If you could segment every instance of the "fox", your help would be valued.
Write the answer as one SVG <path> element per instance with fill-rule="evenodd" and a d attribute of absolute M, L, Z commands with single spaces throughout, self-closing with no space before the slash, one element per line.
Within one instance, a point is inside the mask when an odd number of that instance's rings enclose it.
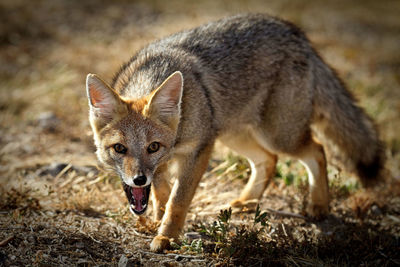
<path fill-rule="evenodd" d="M 89 118 L 100 165 L 113 171 L 120 177 L 132 214 L 141 215 L 147 210 L 150 195 L 152 199 L 154 220 L 160 222 L 157 234 L 150 244 L 150 251 L 161 252 L 169 247 L 171 241 L 180 239 L 190 204 L 200 180 L 206 170 L 215 142 L 219 141 L 247 159 L 251 168 L 251 175 L 239 196 L 229 204 L 233 207 L 245 207 L 249 201 L 259 201 L 270 181 L 274 176 L 279 155 L 284 155 L 300 161 L 306 167 L 309 184 L 309 199 L 306 211 L 310 217 L 320 218 L 329 214 L 329 204 L 330 200 L 327 175 L 327 159 L 331 158 L 343 169 L 358 176 L 364 186 L 372 186 L 380 179 L 385 160 L 383 146 L 374 122 L 358 104 L 356 100 L 336 73 L 322 58 L 313 47 L 304 33 L 294 24 L 266 14 L 243 14 L 225 18 L 191 29 L 182 31 L 151 43 L 139 51 L 118 70 L 110 84 L 94 74 L 87 74 L 86 87 L 89 104 Z M 171 177 L 175 178 L 171 188 L 169 181 Z"/>

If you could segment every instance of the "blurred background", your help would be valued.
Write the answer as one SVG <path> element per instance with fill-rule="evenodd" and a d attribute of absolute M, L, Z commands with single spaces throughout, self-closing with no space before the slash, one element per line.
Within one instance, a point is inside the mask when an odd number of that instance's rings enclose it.
<path fill-rule="evenodd" d="M 29 165 L 57 160 L 81 161 L 92 160 L 91 136 L 87 118 L 87 106 L 84 87 L 86 73 L 96 73 L 109 82 L 122 63 L 128 60 L 135 52 L 146 44 L 169 34 L 233 14 L 248 12 L 262 12 L 281 17 L 295 23 L 303 29 L 326 61 L 335 68 L 369 114 L 377 121 L 382 137 L 387 143 L 389 156 L 396 159 L 390 166 L 395 175 L 399 177 L 400 125 L 400 52 L 400 5 L 399 1 L 346 0 L 324 1 L 309 0 L 231 1 L 136 1 L 120 0 L 114 1 L 40 0 L 36 1 L 2 0 L 0 6 L 0 117 L 1 170 L 30 161 Z M 50 128 L 52 134 L 43 133 Z"/>
<path fill-rule="evenodd" d="M 97 171 L 91 130 L 87 119 L 88 109 L 84 82 L 87 73 L 96 73 L 108 82 L 120 66 L 142 47 L 148 43 L 180 30 L 191 28 L 207 22 L 238 13 L 255 12 L 267 13 L 290 21 L 302 28 L 326 62 L 336 69 L 349 88 L 359 100 L 359 104 L 374 118 L 387 147 L 389 177 L 400 178 L 400 0 L 337 0 L 333 1 L 301 0 L 199 1 L 157 0 L 138 1 L 70 0 L 0 0 L 0 178 L 2 193 L 2 211 L 15 212 L 22 203 L 26 203 L 26 193 L 31 199 L 37 199 L 39 207 L 47 209 L 66 209 L 105 214 L 112 213 L 121 220 L 128 218 L 125 199 L 117 179 L 109 178 L 108 174 Z M 247 163 L 219 147 L 211 164 L 213 168 L 226 164 L 218 171 L 207 174 L 196 195 L 192 212 L 216 213 L 219 206 L 230 201 L 232 197 L 231 189 L 238 192 L 248 174 Z M 304 180 L 305 171 L 285 158 L 280 164 L 278 177 L 283 178 L 283 184 L 290 185 L 298 177 Z M 217 178 L 222 184 L 208 183 L 208 179 L 217 173 L 227 175 L 231 170 L 234 182 L 226 178 Z M 226 192 L 217 200 L 207 197 L 211 189 Z M 297 194 L 303 194 L 296 189 L 292 195 L 295 200 Z M 338 173 L 333 170 L 329 174 L 336 177 Z M 22 199 L 13 199 L 10 193 Z M 217 206 L 209 207 L 215 201 Z"/>

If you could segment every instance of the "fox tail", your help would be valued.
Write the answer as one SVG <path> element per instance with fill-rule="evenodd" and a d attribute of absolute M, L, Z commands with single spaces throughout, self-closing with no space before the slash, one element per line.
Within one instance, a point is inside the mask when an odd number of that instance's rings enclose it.
<path fill-rule="evenodd" d="M 346 170 L 357 174 L 364 186 L 369 186 L 375 183 L 381 176 L 385 160 L 384 148 L 383 144 L 379 139 L 377 129 L 371 119 L 361 108 L 357 106 L 353 97 L 333 70 L 323 62 L 323 60 L 317 55 L 313 62 L 314 90 L 315 88 L 314 104 L 315 110 L 312 128 L 316 138 L 327 148 L 327 153 L 333 163 L 338 165 Z"/>

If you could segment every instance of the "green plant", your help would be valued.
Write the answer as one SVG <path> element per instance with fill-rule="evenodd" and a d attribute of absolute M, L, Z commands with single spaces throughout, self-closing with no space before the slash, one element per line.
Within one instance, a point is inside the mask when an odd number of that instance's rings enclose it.
<path fill-rule="evenodd" d="M 261 212 L 259 205 L 258 204 L 256 208 L 254 220 L 253 227 L 257 227 L 256 226 L 259 222 L 261 226 L 264 227 L 267 225 L 267 217 L 268 213 L 266 212 Z M 263 227 L 262 229 L 264 229 Z"/>
<path fill-rule="evenodd" d="M 221 210 L 217 218 L 217 220 L 210 224 L 201 224 L 199 231 L 203 233 L 210 238 L 210 239 L 214 244 L 214 251 L 221 255 L 221 256 L 234 259 L 243 257 L 253 249 L 260 248 L 262 243 L 260 233 L 264 231 L 268 221 L 267 220 L 268 212 L 262 212 L 258 204 L 257 205 L 252 227 L 244 225 L 236 226 L 232 226 L 230 222 L 231 221 L 232 211 L 230 207 L 228 210 Z"/>
<path fill-rule="evenodd" d="M 216 174 L 220 177 L 225 177 L 227 176 L 231 178 L 229 179 L 242 179 L 248 177 L 248 174 L 250 171 L 249 165 L 246 159 L 240 156 L 229 153 L 226 159 L 215 171 Z"/>
<path fill-rule="evenodd" d="M 230 221 L 232 214 L 232 209 L 230 208 L 227 210 L 221 210 L 220 213 L 217 218 L 217 221 L 214 221 L 212 224 L 208 225 L 201 224 L 200 227 L 200 231 L 212 239 L 212 241 L 216 242 L 217 244 L 221 244 L 226 243 L 228 239 L 227 235 L 229 231 L 230 225 Z"/>
<path fill-rule="evenodd" d="M 281 162 L 277 164 L 275 178 L 274 176 L 275 181 L 281 181 L 287 186 L 295 185 L 293 186 L 298 187 L 299 187 L 305 182 L 304 175 L 302 174 L 304 170 L 302 166 L 298 163 L 294 163 L 290 160 L 286 160 L 285 162 Z"/>
<path fill-rule="evenodd" d="M 191 242 L 187 239 L 183 239 L 180 245 L 174 242 L 171 243 L 172 248 L 176 250 L 179 250 L 180 253 L 191 254 L 199 254 L 203 253 L 203 240 L 201 239 L 196 239 L 191 241 Z"/>
<path fill-rule="evenodd" d="M 360 184 L 357 180 L 349 179 L 343 181 L 339 174 L 339 176 L 334 179 L 330 180 L 329 183 L 330 190 L 335 197 L 336 198 L 345 198 L 349 196 L 351 194 L 355 192 L 360 188 Z"/>
<path fill-rule="evenodd" d="M 292 173 L 288 173 L 288 175 L 284 176 L 283 180 L 286 185 L 289 185 L 293 184 L 295 177 Z"/>

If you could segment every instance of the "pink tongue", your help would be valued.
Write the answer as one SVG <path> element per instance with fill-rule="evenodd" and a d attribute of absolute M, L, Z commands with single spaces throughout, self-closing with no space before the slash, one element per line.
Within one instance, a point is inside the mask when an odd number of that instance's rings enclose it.
<path fill-rule="evenodd" d="M 142 199 L 145 198 L 145 188 L 138 188 L 132 187 L 131 190 L 132 196 L 135 201 L 135 210 L 140 211 L 143 209 L 142 203 Z"/>

